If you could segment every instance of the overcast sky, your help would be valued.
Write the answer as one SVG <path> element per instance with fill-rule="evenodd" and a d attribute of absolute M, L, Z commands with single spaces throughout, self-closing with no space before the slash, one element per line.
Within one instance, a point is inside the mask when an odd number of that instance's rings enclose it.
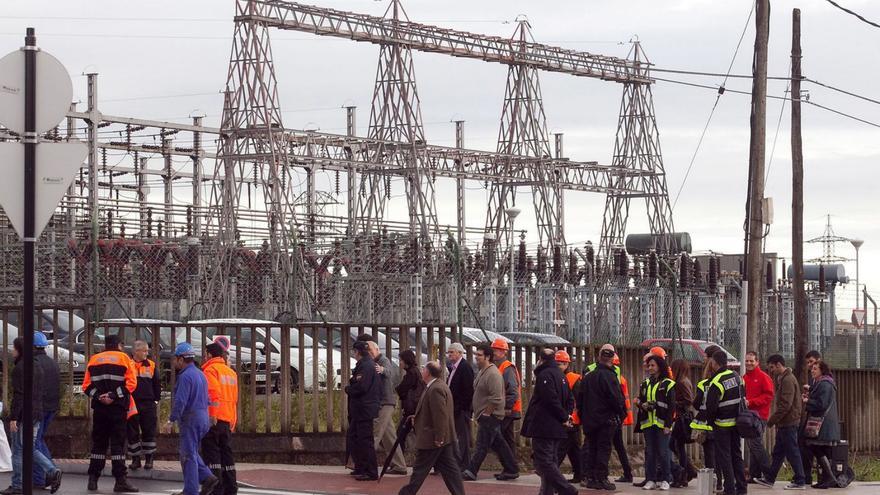
<path fill-rule="evenodd" d="M 218 124 L 231 44 L 233 0 L 169 0 L 145 2 L 98 0 L 6 0 L 0 23 L 0 42 L 8 52 L 20 46 L 25 26 L 35 26 L 40 46 L 62 60 L 74 77 L 75 95 L 85 101 L 85 71 L 100 73 L 100 109 L 107 114 L 186 122 L 194 109 L 204 111 L 208 125 Z M 660 68 L 726 73 L 752 7 L 750 0 L 546 0 L 410 0 L 403 2 L 411 20 L 499 36 L 511 36 L 517 15 L 527 15 L 536 41 L 601 54 L 626 56 L 636 36 L 651 61 Z M 741 252 L 749 138 L 749 97 L 728 92 L 721 97 L 686 184 L 683 179 L 717 95 L 713 90 L 659 82 L 653 92 L 671 200 L 678 196 L 674 218 L 676 230 L 690 232 L 696 251 Z M 838 235 L 865 239 L 861 254 L 861 282 L 880 297 L 880 228 L 876 219 L 880 129 L 806 105 L 803 112 L 805 172 L 805 237 L 821 236 L 828 213 Z M 273 47 L 285 126 L 344 133 L 344 105 L 358 105 L 359 134 L 366 134 L 378 47 L 294 32 L 273 32 Z M 880 31 L 836 9 L 823 0 L 772 1 L 769 75 L 784 76 L 789 72 L 792 8 L 802 8 L 803 70 L 807 77 L 876 99 Z M 507 68 L 501 65 L 415 52 L 414 59 L 427 139 L 433 144 L 454 145 L 452 120 L 466 120 L 466 147 L 495 150 Z M 541 81 L 549 130 L 565 133 L 565 154 L 572 159 L 610 163 L 622 87 L 613 83 L 542 72 Z M 788 104 L 781 115 L 781 99 L 768 102 L 768 196 L 774 198 L 775 216 L 766 249 L 790 256 L 790 148 Z M 598 239 L 604 197 L 570 192 L 566 196 L 567 239 L 571 245 Z M 806 83 L 812 101 L 880 124 L 879 106 Z M 482 226 L 487 193 L 480 183 L 468 185 L 468 225 Z M 322 0 L 319 5 L 381 16 L 388 3 L 365 0 Z M 732 68 L 734 74 L 749 74 L 755 31 L 751 20 Z M 438 181 L 438 209 L 442 223 L 454 223 L 455 211 L 449 184 Z M 840 0 L 842 4 L 880 22 L 880 1 Z M 722 78 L 656 74 L 660 77 L 718 86 Z M 629 232 L 646 231 L 643 209 L 634 204 Z M 784 96 L 785 81 L 770 81 L 769 95 Z M 749 91 L 750 81 L 732 78 L 726 88 Z M 854 304 L 854 283 L 841 298 L 844 307 Z M 522 189 L 517 196 L 520 207 L 530 205 L 530 192 Z M 851 245 L 839 244 L 836 254 L 855 257 Z M 807 245 L 806 258 L 821 255 L 821 245 Z M 526 210 L 517 225 L 533 224 L 533 215 Z M 854 262 L 846 270 L 855 278 Z"/>

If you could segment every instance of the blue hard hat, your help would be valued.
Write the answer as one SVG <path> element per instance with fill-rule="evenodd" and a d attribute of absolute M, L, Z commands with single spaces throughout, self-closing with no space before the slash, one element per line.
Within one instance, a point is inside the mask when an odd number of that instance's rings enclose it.
<path fill-rule="evenodd" d="M 195 357 L 195 352 L 193 347 L 190 343 L 186 342 L 182 342 L 176 345 L 174 355 L 178 357 Z"/>
<path fill-rule="evenodd" d="M 49 343 L 44 333 L 38 331 L 34 332 L 33 343 L 34 347 L 43 348 L 48 347 Z"/>

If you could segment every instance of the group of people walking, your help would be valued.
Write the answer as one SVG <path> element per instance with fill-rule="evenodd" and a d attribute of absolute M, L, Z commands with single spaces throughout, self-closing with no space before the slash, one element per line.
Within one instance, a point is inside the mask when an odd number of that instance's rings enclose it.
<path fill-rule="evenodd" d="M 572 360 L 566 351 L 543 350 L 534 369 L 534 383 L 527 407 L 522 405 L 522 376 L 508 358 L 509 347 L 503 339 L 476 346 L 473 352 L 474 366 L 466 359 L 464 347 L 456 343 L 448 346 L 446 367 L 433 360 L 419 370 L 414 352 L 405 349 L 399 356 L 402 377 L 368 334 L 361 336 L 354 346 L 358 361 L 345 392 L 349 395 L 349 423 L 347 449 L 353 462 L 352 476 L 363 481 L 379 479 L 376 451 L 381 448 L 390 454 L 391 474 L 408 474 L 403 454 L 406 439 L 396 437 L 414 431 L 416 456 L 410 480 L 399 492 L 403 495 L 416 494 L 432 469 L 442 476 L 450 494 L 464 494 L 464 481 L 475 481 L 489 452 L 496 454 L 503 469 L 494 478 L 509 481 L 519 477 L 519 453 L 513 434 L 516 423 L 521 420 L 520 435 L 531 439 L 531 460 L 541 480 L 540 494 L 576 494 L 578 484 L 589 489 L 613 491 L 617 484 L 635 481 L 623 440 L 623 427 L 630 425 L 645 438 L 645 479 L 632 484 L 649 491 L 685 487 L 699 474 L 688 454 L 687 444 L 700 443 L 705 467 L 716 471 L 716 494 L 745 495 L 749 483 L 772 487 L 786 458 L 795 474 L 785 489 L 796 490 L 811 484 L 814 458 L 820 474 L 814 489 L 838 486 L 831 464 L 831 447 L 840 441 L 834 376 L 815 350 L 804 358 L 811 377 L 802 389 L 780 354 L 767 359 L 768 374 L 761 368 L 756 352 L 747 353 L 745 375 L 728 368 L 728 354 L 717 346 L 707 347 L 700 380 L 691 382 L 691 363 L 681 359 L 667 362 L 666 350 L 656 346 L 642 358 L 644 377 L 631 404 L 629 384 L 621 371 L 619 358 L 612 344 L 602 345 L 596 360 L 580 373 L 570 368 Z M 739 422 L 743 411 L 753 411 L 754 429 L 762 434 L 748 437 L 748 471 L 743 460 Z M 613 449 L 617 451 L 623 474 L 610 482 L 609 462 Z M 764 449 L 763 430 L 776 427 L 776 442 L 770 455 Z M 390 419 L 398 399 L 403 413 L 395 431 Z M 559 467 L 568 457 L 574 476 L 566 480 Z"/>

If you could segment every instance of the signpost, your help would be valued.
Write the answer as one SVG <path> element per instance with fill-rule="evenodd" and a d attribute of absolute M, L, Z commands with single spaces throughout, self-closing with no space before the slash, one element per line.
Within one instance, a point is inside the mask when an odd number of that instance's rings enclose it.
<path fill-rule="evenodd" d="M 864 325 L 866 314 L 866 309 L 857 309 L 853 309 L 851 320 L 854 326 L 856 341 L 856 368 L 861 368 L 861 330 Z"/>
<path fill-rule="evenodd" d="M 24 47 L 0 59 L 0 123 L 21 137 L 20 142 L 0 142 L 0 163 L 4 176 L 0 183 L 0 202 L 23 243 L 23 299 L 20 331 L 23 338 L 22 362 L 24 391 L 22 420 L 19 424 L 23 457 L 22 470 L 22 490 L 25 495 L 31 495 L 33 490 L 33 371 L 34 290 L 34 248 L 37 240 L 86 156 L 87 146 L 78 142 L 40 142 L 40 135 L 55 127 L 64 117 L 72 97 L 72 83 L 67 72 L 58 60 L 37 48 L 34 28 L 27 28 Z"/>

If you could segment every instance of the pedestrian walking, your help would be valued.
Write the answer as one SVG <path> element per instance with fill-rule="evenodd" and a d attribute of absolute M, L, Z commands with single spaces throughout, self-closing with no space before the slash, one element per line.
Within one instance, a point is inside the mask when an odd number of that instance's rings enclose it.
<path fill-rule="evenodd" d="M 511 480 L 519 477 L 519 467 L 515 456 L 501 434 L 501 424 L 505 416 L 505 400 L 503 379 L 493 362 L 493 352 L 488 344 L 481 344 L 475 349 L 474 356 L 479 370 L 473 385 L 474 390 L 472 403 L 478 428 L 476 442 L 471 459 L 462 474 L 463 480 L 474 481 L 489 450 L 495 451 L 504 470 L 495 478 L 501 480 Z"/>
<path fill-rule="evenodd" d="M 633 480 L 632 468 L 628 458 L 628 454 L 623 437 L 623 426 L 630 426 L 634 424 L 634 419 L 630 397 L 628 381 L 621 371 L 621 365 L 619 357 L 616 353 L 612 363 L 617 374 L 625 401 L 626 415 L 624 419 L 617 427 L 613 439 L 613 447 L 615 451 L 622 469 L 622 475 L 615 480 L 616 483 L 631 483 Z"/>
<path fill-rule="evenodd" d="M 535 380 L 533 391 L 522 426 L 521 434 L 531 439 L 535 470 L 541 480 L 540 495 L 570 495 L 577 494 L 577 488 L 567 481 L 559 469 L 558 458 L 559 444 L 567 438 L 567 428 L 572 426 L 571 417 L 567 408 L 571 394 L 565 376 L 556 364 L 554 350 L 544 349 L 540 356 L 541 360 L 534 370 Z"/>
<path fill-rule="evenodd" d="M 51 461 L 52 457 L 50 450 L 45 442 L 44 437 L 58 412 L 60 405 L 60 393 L 61 387 L 59 366 L 53 358 L 47 355 L 46 350 L 49 344 L 48 340 L 43 332 L 34 332 L 33 338 L 35 363 L 39 363 L 43 376 L 42 396 L 43 394 L 42 408 L 43 414 L 39 430 L 34 433 L 34 447 Z M 51 486 L 46 481 L 46 473 L 43 468 L 35 464 L 33 468 L 33 487 L 47 487 Z"/>
<path fill-rule="evenodd" d="M 502 435 L 512 451 L 516 454 L 517 450 L 514 435 L 514 423 L 522 418 L 521 386 L 522 382 L 520 372 L 514 364 L 508 359 L 509 347 L 507 341 L 503 338 L 498 338 L 493 341 L 492 346 L 494 357 L 493 361 L 496 365 L 504 380 L 505 388 L 505 416 L 501 426 Z"/>
<path fill-rule="evenodd" d="M 814 465 L 815 461 L 812 449 L 806 443 L 806 439 L 804 432 L 808 415 L 805 410 L 802 410 L 801 418 L 801 422 L 798 434 L 799 447 L 801 451 L 801 458 L 804 466 L 805 480 L 805 484 L 812 485 Z M 810 350 L 804 357 L 804 368 L 806 371 L 806 382 L 803 386 L 803 394 L 809 394 L 811 387 L 814 382 L 811 371 L 814 365 L 822 360 L 822 354 L 815 350 Z"/>
<path fill-rule="evenodd" d="M 451 391 L 442 378 L 443 368 L 437 361 L 430 361 L 422 370 L 422 378 L 427 386 L 416 408 L 415 414 L 408 419 L 414 423 L 416 454 L 410 481 L 400 489 L 399 495 L 416 495 L 433 467 L 441 474 L 448 491 L 453 495 L 464 495 L 465 491 L 458 462 L 455 456 L 455 432 L 453 416 L 453 403 Z"/>
<path fill-rule="evenodd" d="M 825 489 L 838 486 L 830 460 L 832 456 L 832 447 L 838 444 L 841 438 L 840 434 L 839 415 L 837 401 L 837 386 L 827 363 L 823 361 L 817 361 L 810 370 L 812 383 L 808 394 L 804 393 L 802 399 L 805 406 L 806 419 L 804 431 L 805 443 L 811 450 L 820 470 L 820 476 L 817 483 L 812 485 L 813 488 Z"/>
<path fill-rule="evenodd" d="M 608 480 L 609 471 L 608 466 L 611 450 L 612 439 L 619 425 L 626 416 L 626 407 L 619 380 L 613 367 L 613 360 L 616 353 L 612 344 L 604 344 L 600 350 L 599 357 L 596 367 L 582 378 L 581 389 L 577 402 L 577 406 L 584 432 L 583 458 L 584 468 L 583 476 L 587 479 L 581 485 L 593 489 L 615 490 L 616 486 Z"/>
<path fill-rule="evenodd" d="M 560 465 L 567 456 L 572 467 L 573 477 L 567 481 L 578 485 L 583 479 L 583 464 L 581 454 L 582 449 L 580 420 L 575 398 L 580 392 L 580 388 L 582 375 L 571 371 L 571 357 L 565 350 L 558 350 L 555 355 L 557 365 L 564 374 L 570 391 L 570 399 L 566 409 L 572 418 L 572 426 L 567 428 L 567 438 L 560 445 L 558 456 Z"/>
<path fill-rule="evenodd" d="M 403 377 L 395 390 L 400 400 L 401 408 L 401 416 L 399 421 L 398 434 L 403 431 L 402 427 L 409 417 L 414 415 L 416 408 L 425 388 L 425 384 L 422 379 L 421 372 L 417 363 L 414 351 L 407 349 L 399 352 L 399 365 L 403 372 Z M 401 449 L 405 449 L 406 442 L 406 438 L 400 439 Z"/>
<path fill-rule="evenodd" d="M 793 481 L 784 488 L 788 490 L 805 490 L 805 477 L 803 464 L 798 446 L 798 429 L 801 413 L 801 403 L 799 399 L 799 384 L 791 369 L 786 367 L 784 358 L 777 353 L 768 357 L 768 368 L 774 380 L 774 399 L 772 407 L 772 413 L 768 419 L 768 426 L 777 428 L 771 463 L 761 467 L 762 477 L 755 479 L 757 483 L 772 488 L 784 460 L 787 459 L 794 473 Z"/>
<path fill-rule="evenodd" d="M 209 401 L 208 414 L 211 426 L 201 441 L 201 451 L 203 459 L 213 474 L 220 481 L 214 489 L 212 495 L 235 495 L 237 491 L 237 481 L 235 461 L 231 446 L 231 438 L 237 422 L 238 384 L 238 376 L 227 364 L 228 349 L 222 344 L 227 341 L 222 340 L 207 345 L 206 349 L 209 359 L 202 364 L 202 370 L 206 378 Z"/>
<path fill-rule="evenodd" d="M 452 394 L 453 402 L 454 421 L 457 441 L 456 446 L 456 455 L 462 470 L 467 469 L 470 459 L 470 444 L 472 436 L 471 425 L 473 410 L 472 401 L 474 397 L 474 371 L 470 364 L 464 357 L 464 347 L 459 343 L 451 343 L 447 350 L 447 366 L 448 374 L 447 383 Z"/>
<path fill-rule="evenodd" d="M 673 411 L 675 397 L 674 388 L 675 382 L 668 377 L 669 369 L 664 359 L 652 354 L 647 360 L 648 379 L 635 402 L 638 409 L 637 428 L 644 434 L 646 446 L 645 457 L 645 470 L 647 481 L 643 489 L 648 490 L 669 490 L 672 479 L 670 459 L 671 452 L 669 445 L 672 428 Z"/>
<path fill-rule="evenodd" d="M 153 469 L 153 459 L 156 449 L 156 434 L 158 426 L 157 406 L 161 396 L 161 381 L 156 363 L 148 358 L 149 348 L 145 341 L 138 340 L 133 343 L 133 363 L 137 380 L 137 387 L 132 394 L 138 414 L 128 419 L 127 425 L 128 447 L 128 453 L 132 460 L 129 469 L 135 470 L 141 467 L 141 456 L 145 457 L 143 467 L 148 470 Z"/>
<path fill-rule="evenodd" d="M 23 346 L 24 342 L 22 337 L 16 337 L 13 342 L 13 353 L 14 367 L 12 371 L 12 402 L 9 417 L 9 428 L 12 441 L 12 462 L 13 472 L 10 486 L 0 492 L 4 495 L 18 495 L 23 493 L 23 442 L 22 437 L 25 421 L 30 421 L 33 425 L 34 436 L 38 434 L 43 416 L 43 402 L 44 378 L 42 368 L 37 359 L 33 360 L 32 386 L 31 393 L 32 413 L 30 418 L 26 418 L 23 413 L 25 397 L 24 379 Z M 43 486 L 48 485 L 51 493 L 55 493 L 61 485 L 62 472 L 53 464 L 52 460 L 48 458 L 34 446 L 33 453 L 34 464 L 39 466 L 46 474 Z M 26 476 L 32 476 L 33 472 L 28 472 Z"/>
<path fill-rule="evenodd" d="M 741 439 L 736 427 L 736 421 L 744 396 L 742 380 L 738 374 L 726 368 L 727 362 L 727 353 L 719 350 L 713 354 L 709 366 L 713 376 L 706 387 L 705 398 L 707 423 L 712 425 L 715 438 L 716 462 L 723 475 L 723 495 L 742 495 L 747 493 L 747 487 L 740 443 Z"/>
<path fill-rule="evenodd" d="M 114 492 L 135 492 L 139 490 L 128 482 L 125 461 L 125 445 L 127 433 L 127 415 L 131 402 L 131 393 L 136 389 L 137 380 L 133 362 L 123 351 L 118 335 L 111 334 L 104 336 L 105 351 L 93 355 L 88 362 L 81 390 L 91 399 L 92 415 L 91 451 L 88 473 L 88 491 L 97 491 L 99 479 L 106 463 L 108 446 L 112 468 L 112 474 L 115 479 Z"/>
<path fill-rule="evenodd" d="M 370 355 L 373 360 L 381 395 L 380 404 L 378 415 L 373 421 L 374 451 L 378 451 L 380 447 L 392 458 L 391 468 L 387 473 L 399 475 L 407 475 L 406 463 L 402 449 L 393 449 L 397 439 L 396 433 L 397 429 L 393 419 L 397 401 L 395 394 L 395 389 L 400 380 L 399 373 L 399 367 L 394 365 L 389 359 L 382 354 L 375 340 L 366 333 L 358 337 L 363 339 L 367 343 Z"/>
<path fill-rule="evenodd" d="M 348 396 L 348 411 L 347 450 L 353 459 L 354 469 L 351 473 L 357 481 L 374 481 L 378 479 L 378 470 L 373 433 L 373 421 L 378 417 L 382 395 L 382 386 L 381 379 L 377 373 L 375 361 L 372 359 L 367 342 L 359 340 L 354 343 L 353 348 L 357 363 L 345 391 Z"/>
<path fill-rule="evenodd" d="M 208 413 L 209 402 L 207 377 L 195 364 L 195 350 L 189 342 L 181 342 L 175 347 L 173 365 L 177 374 L 170 417 L 162 429 L 165 434 L 170 433 L 175 422 L 179 429 L 179 452 L 181 468 L 184 479 L 184 489 L 176 495 L 207 495 L 212 493 L 220 481 L 209 469 L 200 455 L 199 448 L 201 441 L 209 430 L 210 424 Z"/>
<path fill-rule="evenodd" d="M 673 488 L 680 488 L 687 487 L 690 481 L 697 477 L 697 471 L 690 460 L 687 452 L 686 445 L 692 442 L 690 425 L 694 417 L 692 407 L 694 396 L 694 389 L 690 377 L 690 364 L 685 359 L 675 359 L 671 364 L 675 383 L 674 388 L 674 418 L 670 443 L 670 448 L 677 457 L 678 464 L 673 466 Z"/>
<path fill-rule="evenodd" d="M 766 429 L 766 425 L 770 414 L 770 407 L 773 401 L 774 393 L 773 382 L 769 375 L 760 368 L 759 359 L 757 353 L 749 350 L 746 354 L 744 365 L 747 372 L 743 375 L 746 397 L 745 402 L 748 409 L 756 413 L 764 426 L 762 431 Z M 762 476 L 762 466 L 768 465 L 770 461 L 764 445 L 763 434 L 753 438 L 746 439 L 749 456 L 749 476 L 746 482 L 754 482 L 753 480 Z"/>

